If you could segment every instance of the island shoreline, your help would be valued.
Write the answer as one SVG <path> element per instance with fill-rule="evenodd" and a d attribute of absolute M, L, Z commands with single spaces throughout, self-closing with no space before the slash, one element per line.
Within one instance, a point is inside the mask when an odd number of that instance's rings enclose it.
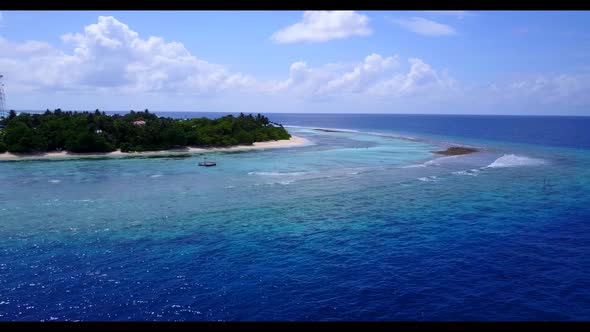
<path fill-rule="evenodd" d="M 463 146 L 453 146 L 449 147 L 445 150 L 435 151 L 431 151 L 432 153 L 437 154 L 449 156 L 453 156 L 470 154 L 474 153 L 479 152 L 479 149 Z"/>
<path fill-rule="evenodd" d="M 122 158 L 164 156 L 177 156 L 217 152 L 224 152 L 245 151 L 267 149 L 299 147 L 314 144 L 306 138 L 292 135 L 290 139 L 286 140 L 281 140 L 260 142 L 256 142 L 251 145 L 239 145 L 227 147 L 200 148 L 196 147 L 185 147 L 176 149 L 153 151 L 131 152 L 122 152 L 118 150 L 112 152 L 102 153 L 76 153 L 63 151 L 59 152 L 52 152 L 29 154 L 16 154 L 8 152 L 0 153 L 0 161 L 46 160 L 92 159 L 113 158 Z"/>

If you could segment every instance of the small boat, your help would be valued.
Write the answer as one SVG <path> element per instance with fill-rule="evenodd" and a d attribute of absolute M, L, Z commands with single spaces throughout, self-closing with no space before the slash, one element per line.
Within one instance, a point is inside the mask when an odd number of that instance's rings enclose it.
<path fill-rule="evenodd" d="M 204 167 L 216 166 L 216 162 L 212 161 L 208 161 L 207 162 L 206 157 L 203 161 L 198 163 L 199 166 L 206 166 Z"/>
<path fill-rule="evenodd" d="M 203 162 L 199 162 L 198 166 L 206 166 L 204 167 L 216 166 L 216 162 L 209 161 L 205 161 Z"/>

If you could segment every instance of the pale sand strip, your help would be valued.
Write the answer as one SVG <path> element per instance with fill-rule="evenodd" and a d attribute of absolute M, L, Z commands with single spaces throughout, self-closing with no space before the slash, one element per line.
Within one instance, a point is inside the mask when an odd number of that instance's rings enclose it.
<path fill-rule="evenodd" d="M 151 156 L 158 155 L 177 155 L 201 153 L 214 152 L 237 151 L 242 151 L 264 149 L 298 147 L 312 144 L 310 141 L 302 137 L 292 136 L 289 140 L 284 140 L 261 142 L 255 142 L 252 146 L 245 145 L 241 145 L 229 147 L 211 148 L 200 148 L 188 147 L 180 149 L 176 149 L 159 151 L 135 152 L 122 152 L 119 150 L 107 153 L 82 153 L 58 152 L 52 152 L 37 154 L 15 154 L 6 152 L 0 154 L 0 161 L 48 159 L 70 159 L 93 158 L 116 157 Z"/>

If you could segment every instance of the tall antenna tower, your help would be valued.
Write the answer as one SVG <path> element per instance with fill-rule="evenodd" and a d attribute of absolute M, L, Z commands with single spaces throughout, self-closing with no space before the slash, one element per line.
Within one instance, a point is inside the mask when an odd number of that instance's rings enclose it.
<path fill-rule="evenodd" d="M 3 76 L 4 75 L 0 74 L 0 118 L 5 118 L 7 117 L 6 110 L 5 97 L 3 80 Z"/>

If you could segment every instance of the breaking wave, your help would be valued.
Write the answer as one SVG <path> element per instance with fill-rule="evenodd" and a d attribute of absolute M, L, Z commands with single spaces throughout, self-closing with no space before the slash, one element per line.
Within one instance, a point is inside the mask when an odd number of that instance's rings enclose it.
<path fill-rule="evenodd" d="M 545 163 L 544 160 L 511 154 L 507 154 L 497 159 L 493 162 L 484 168 L 506 168 L 510 167 L 531 166 L 535 166 L 540 165 Z"/>

